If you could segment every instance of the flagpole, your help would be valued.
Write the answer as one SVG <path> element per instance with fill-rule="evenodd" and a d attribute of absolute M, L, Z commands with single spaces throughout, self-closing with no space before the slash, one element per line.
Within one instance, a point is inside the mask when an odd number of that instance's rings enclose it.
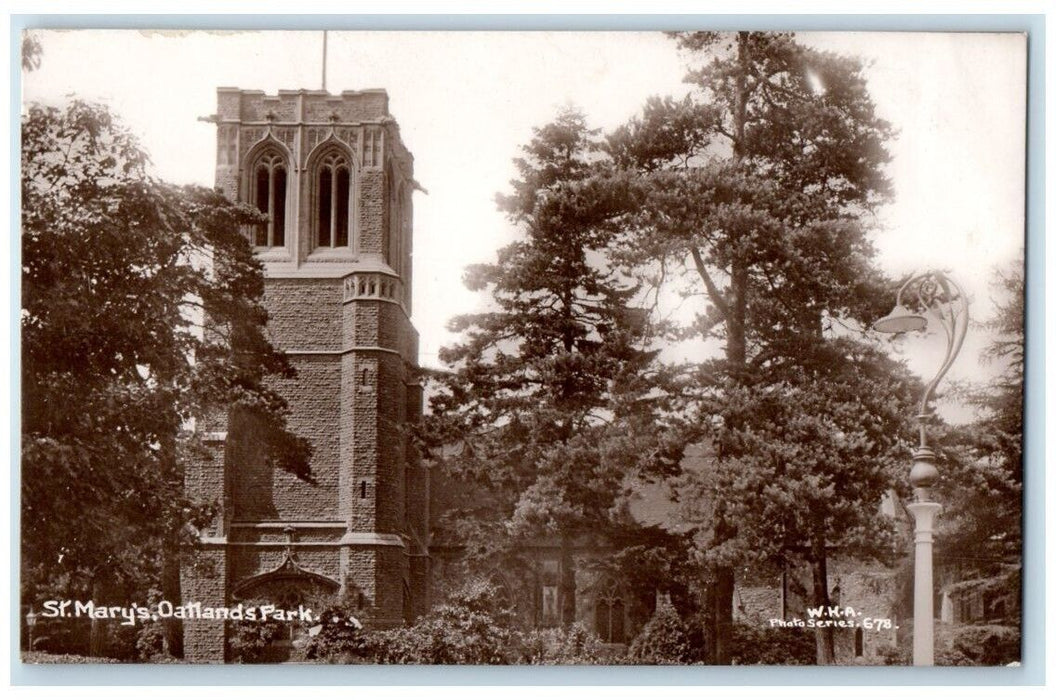
<path fill-rule="evenodd" d="M 327 30 L 323 30 L 322 67 L 322 89 L 326 91 L 326 75 L 327 53 Z"/>

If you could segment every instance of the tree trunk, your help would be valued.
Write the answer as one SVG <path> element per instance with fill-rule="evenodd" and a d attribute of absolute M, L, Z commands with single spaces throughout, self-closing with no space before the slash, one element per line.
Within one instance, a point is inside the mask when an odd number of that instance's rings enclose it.
<path fill-rule="evenodd" d="M 694 253 L 697 267 L 716 306 L 723 310 L 727 335 L 725 353 L 729 379 L 728 386 L 733 388 L 743 380 L 743 373 L 747 363 L 746 317 L 749 280 L 749 266 L 747 260 L 735 258 L 731 263 L 729 293 L 725 299 L 721 299 L 721 294 L 704 271 L 699 255 Z M 730 665 L 733 601 L 735 579 L 733 567 L 716 566 L 711 570 L 712 583 L 707 592 L 705 638 L 707 642 L 707 659 L 712 665 Z M 750 71 L 749 32 L 739 32 L 737 37 L 739 72 L 737 77 L 733 119 L 732 147 L 734 164 L 740 166 L 744 158 L 744 144 L 749 94 L 748 75 Z M 730 525 L 719 513 L 713 533 L 716 544 L 724 542 L 736 534 L 736 525 Z M 730 432 L 739 428 L 739 424 L 732 423 L 725 426 Z"/>
<path fill-rule="evenodd" d="M 175 605 L 181 605 L 180 555 L 178 542 L 167 541 L 162 555 L 161 582 L 163 600 L 171 601 Z M 183 658 L 183 636 L 182 621 L 170 616 L 163 621 L 164 640 L 165 648 L 168 654 L 176 658 Z"/>
<path fill-rule="evenodd" d="M 571 548 L 566 537 L 562 536 L 561 541 L 559 598 L 561 627 L 568 627 L 576 622 L 576 587 L 575 564 Z"/>
<path fill-rule="evenodd" d="M 731 663 L 733 597 L 735 582 L 734 569 L 727 566 L 719 566 L 714 568 L 708 611 L 709 662 L 715 665 L 727 665 Z M 726 354 L 727 365 L 733 383 L 739 383 L 747 360 L 746 326 L 747 291 L 749 278 L 747 264 L 741 260 L 735 260 L 731 267 L 730 290 L 726 320 L 727 333 Z M 738 37 L 738 58 L 741 69 L 737 81 L 737 92 L 735 105 L 733 151 L 735 164 L 740 164 L 743 158 L 744 136 L 748 96 L 747 75 L 749 69 L 748 32 L 739 32 Z M 736 528 L 720 518 L 715 528 L 715 540 L 721 543 L 734 535 Z"/>
<path fill-rule="evenodd" d="M 99 657 L 103 656 L 103 649 L 105 640 L 106 630 L 102 620 L 94 617 L 90 621 L 89 646 L 88 655 L 92 657 Z M 91 601 L 100 606 L 105 605 L 104 594 L 104 585 L 97 577 L 92 584 Z"/>
<path fill-rule="evenodd" d="M 733 597 L 735 584 L 734 568 L 726 566 L 716 566 L 712 573 L 713 578 L 712 593 L 708 608 L 709 642 L 708 661 L 714 665 L 729 665 L 731 661 Z M 746 297 L 748 278 L 747 268 L 741 264 L 734 268 L 731 277 L 727 331 L 726 359 L 730 374 L 730 387 L 738 384 L 742 379 L 741 374 L 746 364 L 747 351 L 745 325 Z M 730 524 L 720 513 L 714 529 L 715 542 L 722 543 L 736 535 L 736 526 Z M 740 425 L 732 424 L 726 427 L 731 430 L 739 429 Z"/>
<path fill-rule="evenodd" d="M 171 602 L 176 606 L 183 604 L 181 586 L 181 545 L 180 535 L 181 519 L 176 519 L 172 531 L 162 531 L 160 539 L 162 549 L 161 556 L 160 584 L 163 599 Z M 173 432 L 166 436 L 164 465 L 168 476 L 168 482 L 174 502 L 178 502 L 185 489 L 184 464 L 179 454 L 177 435 Z M 182 620 L 171 617 L 163 621 L 163 635 L 164 651 L 176 658 L 183 658 L 183 633 Z"/>
<path fill-rule="evenodd" d="M 827 560 L 823 539 L 820 545 L 816 543 L 812 548 L 813 607 L 821 607 L 823 611 L 821 619 L 832 619 L 827 610 L 831 604 L 828 590 L 827 575 Z M 815 630 L 817 652 L 816 659 L 818 665 L 831 665 L 835 663 L 834 640 L 834 631 L 832 627 L 820 627 Z"/>
<path fill-rule="evenodd" d="M 714 579 L 710 588 L 708 616 L 712 630 L 709 641 L 708 652 L 709 663 L 716 665 L 731 665 L 733 596 L 734 588 L 734 571 L 732 567 L 716 567 L 713 573 Z"/>

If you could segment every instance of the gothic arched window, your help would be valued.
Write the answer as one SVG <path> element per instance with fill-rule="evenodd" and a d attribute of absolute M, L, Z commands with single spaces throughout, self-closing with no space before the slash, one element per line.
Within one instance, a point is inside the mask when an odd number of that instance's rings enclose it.
<path fill-rule="evenodd" d="M 505 611 L 514 609 L 513 596 L 511 590 L 505 579 L 501 574 L 494 572 L 488 577 L 488 582 L 494 590 L 494 600 L 498 609 Z"/>
<path fill-rule="evenodd" d="M 285 245 L 287 178 L 287 171 L 284 157 L 276 150 L 268 149 L 255 160 L 251 173 L 250 188 L 250 201 L 262 212 L 268 216 L 268 221 L 257 226 L 253 235 L 253 244 L 258 247 L 281 247 Z"/>
<path fill-rule="evenodd" d="M 599 592 L 595 599 L 595 631 L 604 643 L 617 643 L 621 644 L 626 642 L 625 621 L 626 607 L 618 586 L 615 581 L 609 580 L 598 589 Z"/>
<path fill-rule="evenodd" d="M 313 217 L 316 246 L 322 248 L 348 247 L 350 239 L 350 223 L 353 219 L 354 198 L 352 169 L 348 158 L 337 149 L 326 154 L 317 164 L 314 178 L 315 192 Z"/>

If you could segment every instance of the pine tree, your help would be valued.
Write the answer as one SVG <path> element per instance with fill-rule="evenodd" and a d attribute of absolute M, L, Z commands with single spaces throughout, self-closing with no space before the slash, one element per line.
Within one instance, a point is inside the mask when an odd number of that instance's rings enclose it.
<path fill-rule="evenodd" d="M 657 425 L 663 420 L 665 372 L 656 365 L 644 312 L 632 306 L 638 286 L 609 266 L 604 253 L 628 206 L 627 195 L 594 177 L 606 168 L 599 139 L 577 112 L 568 111 L 538 130 L 516 163 L 521 178 L 512 183 L 512 193 L 498 198 L 499 205 L 524 235 L 500 251 L 496 263 L 472 266 L 466 277 L 469 288 L 489 291 L 493 310 L 455 318 L 450 328 L 463 334 L 464 341 L 443 351 L 440 358 L 452 368 L 441 377 L 442 389 L 432 400 L 432 440 L 448 446 L 447 473 L 471 493 L 450 516 L 470 556 L 492 561 L 515 555 L 519 545 L 542 536 L 560 541 L 562 554 L 561 606 L 563 623 L 573 623 L 575 582 L 571 548 L 578 538 L 633 526 L 625 510 L 631 476 L 668 472 L 677 468 L 678 455 L 660 440 Z"/>
<path fill-rule="evenodd" d="M 977 576 L 990 575 L 1004 563 L 1019 563 L 1022 555 L 1022 518 L 1025 334 L 1025 285 L 1023 263 L 1021 259 L 1007 269 L 997 271 L 994 289 L 994 313 L 978 328 L 992 337 L 981 357 L 997 370 L 991 379 L 968 390 L 967 398 L 980 414 L 970 425 L 955 429 L 941 443 L 950 454 L 940 471 L 941 478 L 937 498 L 945 505 L 937 539 L 945 556 L 965 562 L 964 570 Z"/>
<path fill-rule="evenodd" d="M 841 403 L 854 397 L 834 388 L 845 384 L 831 364 L 865 351 L 831 343 L 845 323 L 853 332 L 879 313 L 886 298 L 882 277 L 871 264 L 872 249 L 862 217 L 889 195 L 890 187 L 882 172 L 890 126 L 876 117 L 858 61 L 804 47 L 788 33 L 699 33 L 676 35 L 679 46 L 705 62 L 686 77 L 697 90 L 682 100 L 651 98 L 640 115 L 609 137 L 609 149 L 617 166 L 630 174 L 643 196 L 638 225 L 628 227 L 621 258 L 629 266 L 660 266 L 664 279 L 681 278 L 690 294 L 703 292 L 709 305 L 693 327 L 701 336 L 719 338 L 725 346 L 722 361 L 701 363 L 702 433 L 714 440 L 719 463 L 729 474 L 710 488 L 708 554 L 712 567 L 708 606 L 710 662 L 728 664 L 734 565 L 740 555 L 739 534 L 757 514 L 742 507 L 744 476 L 773 456 L 762 436 L 786 435 L 789 449 L 839 423 L 831 414 L 847 414 Z M 810 544 L 817 605 L 828 600 L 825 567 L 829 518 L 820 516 Z M 813 427 L 782 425 L 796 399 L 810 399 L 819 424 Z M 819 641 L 819 661 L 831 662 L 831 638 Z M 803 476 L 808 483 L 820 477 L 807 467 Z"/>

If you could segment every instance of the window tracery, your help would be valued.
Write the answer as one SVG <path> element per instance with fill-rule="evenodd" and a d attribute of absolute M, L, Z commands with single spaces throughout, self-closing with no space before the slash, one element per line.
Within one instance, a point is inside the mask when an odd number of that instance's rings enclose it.
<path fill-rule="evenodd" d="M 622 644 L 626 642 L 625 624 L 626 606 L 618 585 L 615 581 L 610 579 L 603 583 L 595 600 L 595 631 L 604 643 Z"/>
<path fill-rule="evenodd" d="M 335 148 L 323 156 L 317 163 L 313 180 L 315 196 L 313 217 L 316 248 L 337 248 L 350 246 L 350 225 L 354 218 L 354 196 L 352 170 L 350 162 L 346 155 Z"/>
<path fill-rule="evenodd" d="M 286 243 L 286 204 L 288 184 L 286 159 L 277 149 L 269 148 L 261 153 L 255 160 L 251 170 L 249 200 L 263 213 L 267 215 L 268 220 L 253 229 L 253 244 L 257 247 L 283 247 Z"/>

